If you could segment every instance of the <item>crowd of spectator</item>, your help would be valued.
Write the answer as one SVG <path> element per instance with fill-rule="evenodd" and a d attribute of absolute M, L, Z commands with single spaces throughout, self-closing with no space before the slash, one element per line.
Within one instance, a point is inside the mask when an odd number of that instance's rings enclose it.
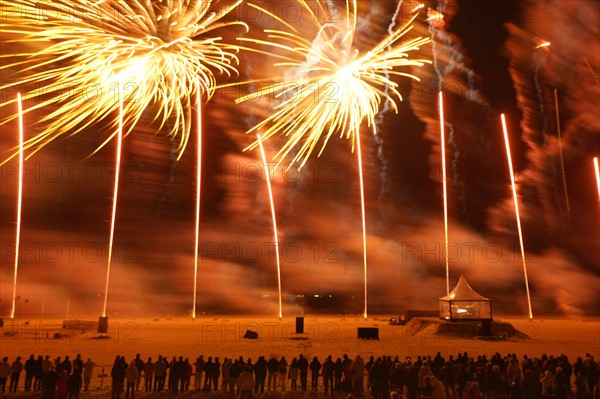
<path fill-rule="evenodd" d="M 309 358 L 301 354 L 288 361 L 285 356 L 261 356 L 255 361 L 241 357 L 234 359 L 199 355 L 193 362 L 182 356 L 169 358 L 163 356 L 143 358 L 139 354 L 128 362 L 124 356 L 116 356 L 109 375 L 112 399 L 119 399 L 125 393 L 125 399 L 134 399 L 137 391 L 183 393 L 190 391 L 218 392 L 242 399 L 252 399 L 253 395 L 261 395 L 266 392 L 302 391 L 320 391 L 325 395 L 382 399 L 529 399 L 600 399 L 599 384 L 600 367 L 592 355 L 577 358 L 573 363 L 564 355 L 519 358 L 514 354 L 472 357 L 467 352 L 445 358 L 439 352 L 434 356 L 420 356 L 415 359 L 386 356 L 363 358 L 359 355 L 352 358 L 345 354 L 335 359 L 331 355 L 322 360 L 315 356 Z M 12 362 L 5 356 L 0 364 L 0 391 L 12 393 L 17 392 L 24 371 L 23 391 L 41 391 L 43 399 L 77 399 L 82 391 L 88 391 L 97 364 L 89 358 L 85 362 L 79 354 L 72 360 L 67 356 L 63 359 L 31 355 L 24 363 L 19 356 Z"/>

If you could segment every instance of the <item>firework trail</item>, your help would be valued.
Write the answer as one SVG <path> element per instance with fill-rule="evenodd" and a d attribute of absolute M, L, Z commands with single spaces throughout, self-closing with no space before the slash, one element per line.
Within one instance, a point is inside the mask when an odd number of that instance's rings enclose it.
<path fill-rule="evenodd" d="M 102 317 L 106 317 L 106 313 L 108 298 L 108 293 L 112 260 L 112 256 L 114 236 L 116 218 L 119 183 L 121 164 L 121 156 L 122 150 L 124 110 L 123 102 L 123 98 L 119 98 L 119 106 L 118 129 L 116 135 L 117 145 L 115 167 L 112 210 L 110 228 L 107 265 L 106 279 Z"/>
<path fill-rule="evenodd" d="M 283 316 L 282 309 L 282 297 L 281 274 L 280 252 L 279 247 L 279 236 L 277 227 L 275 206 L 274 201 L 273 193 L 271 185 L 271 173 L 270 173 L 266 155 L 260 134 L 257 134 L 257 138 L 259 145 L 261 156 L 263 161 L 263 165 L 265 170 L 266 180 L 270 204 L 272 220 L 275 249 L 275 256 L 277 269 L 278 291 L 278 302 L 279 310 L 278 314 L 280 320 Z"/>
<path fill-rule="evenodd" d="M 474 87 L 474 80 L 472 71 L 465 66 L 462 55 L 459 50 L 454 48 L 454 44 L 452 38 L 444 31 L 444 18 L 443 14 L 437 11 L 429 9 L 427 21 L 429 22 L 428 30 L 432 40 L 432 56 L 434 69 L 438 78 L 438 90 L 443 91 L 445 77 L 454 71 L 455 69 L 465 73 L 468 77 L 470 92 L 474 97 L 477 92 Z M 468 212 L 466 200 L 466 194 L 464 182 L 460 178 L 458 167 L 461 154 L 455 140 L 455 131 L 452 123 L 446 121 L 445 126 L 449 131 L 448 142 L 452 147 L 453 157 L 452 164 L 453 184 L 459 188 L 460 194 L 459 199 L 464 217 L 468 218 Z M 437 45 L 437 40 L 444 45 L 444 49 L 449 53 L 449 62 L 442 72 L 439 63 L 439 57 Z M 486 104 L 482 97 L 479 102 Z"/>
<path fill-rule="evenodd" d="M 584 61 L 586 64 L 593 78 L 598 86 L 600 86 L 600 81 L 598 76 L 589 62 L 587 58 L 588 57 L 584 57 Z"/>
<path fill-rule="evenodd" d="M 559 106 L 557 89 L 554 89 L 554 93 L 556 116 L 557 129 L 559 152 L 562 173 L 563 187 L 565 198 L 565 202 L 568 216 L 570 216 L 570 205 L 568 193 L 566 175 L 564 159 L 562 141 L 560 118 Z"/>
<path fill-rule="evenodd" d="M 17 208 L 17 218 L 16 229 L 15 250 L 14 271 L 13 282 L 13 290 L 11 314 L 10 318 L 14 320 L 15 316 L 17 294 L 16 296 L 19 259 L 20 245 L 21 227 L 22 205 L 23 178 L 24 156 L 24 133 L 23 114 L 22 97 L 20 91 L 17 95 L 18 116 L 19 136 L 19 152 L 18 150 L 19 160 L 18 187 Z"/>
<path fill-rule="evenodd" d="M 517 193 L 513 167 L 508 133 L 505 116 L 503 113 L 501 119 L 507 154 L 508 163 L 512 189 L 515 212 L 521 251 L 523 268 L 526 287 L 526 291 L 528 303 L 529 318 L 533 320 L 533 315 L 531 301 L 528 278 L 524 244 L 519 210 Z"/>
<path fill-rule="evenodd" d="M 222 1 L 194 1 L 122 0 L 102 1 L 80 0 L 59 0 L 43 4 L 44 10 L 39 9 L 41 2 L 26 0 L 0 0 L 0 8 L 13 9 L 18 8 L 20 12 L 6 13 L 0 26 L 12 44 L 10 51 L 4 49 L 2 57 L 11 60 L 0 68 L 4 76 L 11 74 L 17 77 L 13 82 L 1 85 L 0 90 L 34 83 L 45 95 L 42 101 L 24 112 L 52 108 L 40 122 L 45 126 L 41 132 L 25 142 L 25 149 L 31 149 L 30 156 L 58 137 L 76 135 L 100 120 L 108 119 L 110 135 L 94 152 L 96 152 L 115 137 L 114 129 L 118 123 L 111 116 L 119 109 L 117 98 L 125 97 L 125 123 L 128 127 L 125 136 L 133 130 L 147 107 L 155 104 L 157 111 L 153 119 L 160 122 L 160 128 L 172 121 L 168 134 L 172 139 L 179 138 L 177 153 L 181 156 L 189 139 L 192 99 L 197 89 L 195 83 L 200 78 L 202 93 L 208 100 L 214 92 L 216 84 L 216 74 L 228 76 L 237 75 L 237 46 L 224 43 L 220 36 L 214 36 L 216 30 L 235 25 L 247 27 L 245 23 L 237 21 L 229 22 L 223 20 L 242 0 L 225 5 Z M 16 114 L 2 120 L 2 124 L 17 118 Z M 64 88 L 73 88 L 73 92 L 65 97 Z M 5 106 L 15 102 L 11 100 L 0 105 Z M 4 162 L 14 157 L 14 152 Z"/>
<path fill-rule="evenodd" d="M 548 122 L 545 109 L 543 89 L 542 89 L 540 81 L 540 71 L 542 64 L 546 57 L 548 48 L 550 43 L 536 37 L 533 40 L 536 45 L 535 50 L 541 50 L 539 51 L 535 51 L 533 56 L 534 60 L 534 82 L 538 99 L 539 111 L 543 124 L 542 131 L 545 146 L 548 140 L 547 137 L 547 132 Z"/>
<path fill-rule="evenodd" d="M 202 105 L 201 101 L 200 88 L 196 89 L 197 132 L 196 177 L 196 198 L 195 221 L 195 239 L 194 262 L 193 302 L 192 311 L 192 318 L 196 319 L 197 287 L 198 266 L 199 248 L 200 222 L 201 200 L 202 161 Z"/>

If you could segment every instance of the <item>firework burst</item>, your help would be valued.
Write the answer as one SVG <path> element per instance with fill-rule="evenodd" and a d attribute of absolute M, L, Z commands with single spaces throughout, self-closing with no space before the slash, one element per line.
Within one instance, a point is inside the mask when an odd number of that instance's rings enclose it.
<path fill-rule="evenodd" d="M 44 129 L 25 143 L 25 148 L 31 150 L 29 156 L 58 137 L 77 134 L 98 120 L 109 118 L 111 134 L 96 151 L 113 138 L 116 133 L 119 99 L 124 99 L 125 135 L 131 132 L 148 106 L 152 104 L 157 106 L 154 118 L 162 127 L 168 123 L 169 135 L 179 140 L 178 152 L 180 157 L 186 146 L 190 133 L 192 100 L 198 87 L 207 100 L 215 93 L 216 75 L 237 75 L 237 46 L 224 43 L 221 37 L 215 35 L 217 30 L 232 25 L 240 25 L 247 29 L 246 23 L 237 21 L 227 22 L 222 19 L 243 1 L 233 0 L 226 4 L 222 1 L 166 0 L 58 0 L 49 3 L 32 0 L 0 0 L 2 15 L 1 29 L 12 44 L 10 48 L 17 51 L 3 51 L 5 60 L 0 68 L 3 75 L 13 77 L 10 83 L 2 85 L 0 89 L 35 86 L 36 104 L 26 109 L 25 113 L 38 109 L 50 109 L 41 120 Z M 2 124 L 17 118 L 16 114 L 2 120 Z M 0 105 L 5 106 L 15 102 L 11 100 Z M 4 162 L 14 157 L 14 152 Z"/>
<path fill-rule="evenodd" d="M 396 99 L 402 99 L 397 83 L 391 80 L 391 76 L 403 76 L 418 80 L 416 76 L 396 70 L 397 67 L 420 66 L 430 61 L 407 58 L 410 52 L 429 42 L 429 38 L 420 37 L 404 41 L 400 40 L 412 29 L 413 18 L 402 27 L 394 31 L 368 50 L 361 52 L 356 42 L 357 32 L 357 2 L 347 0 L 345 17 L 338 22 L 320 23 L 317 13 L 328 15 L 328 3 L 316 2 L 321 11 L 303 1 L 298 2 L 312 18 L 316 35 L 313 41 L 308 40 L 294 27 L 280 20 L 287 30 L 264 29 L 267 39 L 245 38 L 238 39 L 253 45 L 249 50 L 260 52 L 259 47 L 263 45 L 272 49 L 261 51 L 279 59 L 273 66 L 285 69 L 294 76 L 283 83 L 270 84 L 255 92 L 235 100 L 239 103 L 274 94 L 278 102 L 271 115 L 250 129 L 247 133 L 263 131 L 263 141 L 282 133 L 287 139 L 274 159 L 282 159 L 294 149 L 298 149 L 293 159 L 301 168 L 322 140 L 319 156 L 334 133 L 339 133 L 340 137 L 352 140 L 353 151 L 361 124 L 366 120 L 369 126 L 373 126 L 382 101 L 389 101 L 394 111 L 398 111 Z M 246 149 L 256 148 L 259 144 L 255 142 Z"/>

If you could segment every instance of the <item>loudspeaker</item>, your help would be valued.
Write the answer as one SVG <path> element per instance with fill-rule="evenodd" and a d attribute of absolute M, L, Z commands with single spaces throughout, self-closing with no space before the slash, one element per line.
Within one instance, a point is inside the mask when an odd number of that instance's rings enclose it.
<path fill-rule="evenodd" d="M 99 317 L 98 326 L 98 333 L 102 334 L 103 333 L 108 333 L 108 317 Z"/>
<path fill-rule="evenodd" d="M 378 327 L 358 327 L 358 339 L 379 339 Z"/>
<path fill-rule="evenodd" d="M 304 317 L 296 317 L 296 334 L 304 334 Z"/>

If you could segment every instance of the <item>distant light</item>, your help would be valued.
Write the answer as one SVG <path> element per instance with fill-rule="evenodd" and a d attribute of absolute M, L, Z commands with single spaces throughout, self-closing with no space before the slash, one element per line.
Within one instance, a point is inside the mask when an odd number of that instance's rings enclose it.
<path fill-rule="evenodd" d="M 314 294 L 315 299 L 316 298 L 319 298 L 321 296 L 318 294 Z"/>
<path fill-rule="evenodd" d="M 468 312 L 468 310 L 466 309 L 459 309 L 458 308 L 457 313 L 463 314 Z"/>

